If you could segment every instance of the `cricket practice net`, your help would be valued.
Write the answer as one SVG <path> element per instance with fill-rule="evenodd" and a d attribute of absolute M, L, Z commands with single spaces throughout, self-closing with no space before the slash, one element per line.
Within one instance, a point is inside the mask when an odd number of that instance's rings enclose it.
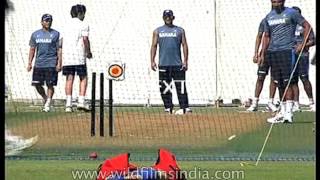
<path fill-rule="evenodd" d="M 160 0 L 110 0 L 56 1 L 40 0 L 12 0 L 13 10 L 6 11 L 5 24 L 5 77 L 6 97 L 5 102 L 6 124 L 13 134 L 25 137 L 39 136 L 39 143 L 19 155 L 32 158 L 39 154 L 44 158 L 66 158 L 77 159 L 85 157 L 93 150 L 106 155 L 127 151 L 132 152 L 132 158 L 144 160 L 156 157 L 156 149 L 166 147 L 175 152 L 179 158 L 205 160 L 236 160 L 243 159 L 256 160 L 270 125 L 265 121 L 274 114 L 264 111 L 269 95 L 270 74 L 266 77 L 264 87 L 260 96 L 260 106 L 257 112 L 247 112 L 244 103 L 248 98 L 253 98 L 257 73 L 257 65 L 252 62 L 255 40 L 260 21 L 270 11 L 271 1 L 247 0 L 205 0 L 201 1 L 187 0 L 166 1 Z M 41 28 L 40 17 L 47 12 L 53 16 L 52 28 L 58 31 L 65 29 L 71 18 L 69 9 L 76 4 L 84 4 L 87 9 L 85 20 L 90 26 L 90 39 L 93 58 L 87 59 L 88 75 L 87 101 L 92 103 L 92 73 L 97 72 L 96 87 L 96 114 L 77 111 L 70 113 L 65 113 L 65 78 L 60 71 L 50 113 L 40 112 L 42 105 L 42 99 L 31 84 L 32 73 L 26 70 L 28 61 L 29 41 L 32 32 Z M 150 67 L 150 50 L 153 30 L 163 25 L 162 12 L 166 9 L 172 9 L 175 16 L 174 24 L 184 28 L 189 48 L 189 68 L 186 74 L 186 83 L 190 106 L 193 112 L 189 114 L 179 115 L 165 113 L 159 90 L 159 71 L 153 72 Z M 315 113 L 307 111 L 294 114 L 295 124 L 287 126 L 282 124 L 274 128 L 264 153 L 261 158 L 265 160 L 289 159 L 315 160 Z M 98 88 L 101 81 L 99 73 L 107 74 L 108 62 L 119 61 L 125 63 L 125 80 L 113 82 L 112 92 L 113 96 L 113 121 L 110 125 L 109 97 L 110 91 L 108 80 L 104 78 L 103 100 L 99 100 L 102 89 Z M 298 6 L 315 31 L 315 1 L 290 0 L 286 2 L 286 7 Z M 315 98 L 315 66 L 310 66 L 309 76 Z M 79 90 L 79 79 L 76 77 L 73 88 L 73 101 L 76 105 Z M 300 82 L 300 104 L 307 105 L 309 101 Z M 101 110 L 103 103 L 104 137 L 99 137 Z M 173 101 L 176 110 L 180 109 L 175 90 L 173 90 Z M 90 136 L 92 120 L 94 118 L 96 135 Z M 113 137 L 109 136 L 110 126 L 113 130 Z M 310 47 L 310 54 L 314 53 L 315 47 Z M 276 92 L 275 102 L 279 99 Z"/>

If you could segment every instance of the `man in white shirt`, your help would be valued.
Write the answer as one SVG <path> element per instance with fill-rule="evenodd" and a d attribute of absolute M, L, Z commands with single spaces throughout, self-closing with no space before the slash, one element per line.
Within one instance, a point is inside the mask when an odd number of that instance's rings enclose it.
<path fill-rule="evenodd" d="M 81 110 L 89 111 L 90 109 L 89 105 L 85 102 L 85 98 L 88 80 L 87 73 L 86 58 L 92 58 L 92 54 L 90 49 L 89 32 L 89 26 L 83 21 L 85 16 L 86 10 L 86 6 L 82 5 L 77 4 L 77 5 L 72 6 L 70 13 L 72 18 L 63 34 L 63 42 L 65 49 L 63 52 L 63 73 L 66 77 L 66 84 L 65 88 L 66 98 L 66 112 L 72 112 L 72 91 L 75 74 L 76 72 L 80 79 L 80 90 L 78 100 L 77 108 Z"/>

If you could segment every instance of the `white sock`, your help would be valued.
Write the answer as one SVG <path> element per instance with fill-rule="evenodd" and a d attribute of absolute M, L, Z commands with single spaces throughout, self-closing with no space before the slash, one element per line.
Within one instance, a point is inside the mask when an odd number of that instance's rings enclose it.
<path fill-rule="evenodd" d="M 286 103 L 286 113 L 291 114 L 292 114 L 293 102 L 292 100 L 287 100 Z"/>
<path fill-rule="evenodd" d="M 269 103 L 273 104 L 273 100 L 275 99 L 271 98 L 270 98 L 268 103 Z"/>
<path fill-rule="evenodd" d="M 66 98 L 66 107 L 71 107 L 72 105 L 72 96 L 71 95 L 67 95 Z"/>
<path fill-rule="evenodd" d="M 256 106 L 258 105 L 259 98 L 255 97 L 254 96 L 252 103 L 255 107 Z"/>
<path fill-rule="evenodd" d="M 280 102 L 280 113 L 283 114 L 286 112 L 286 102 Z"/>
<path fill-rule="evenodd" d="M 44 106 L 47 107 L 49 107 L 51 102 L 51 98 L 48 97 Z"/>
<path fill-rule="evenodd" d="M 79 96 L 78 101 L 78 103 L 83 104 L 85 99 L 85 97 L 83 96 Z"/>
<path fill-rule="evenodd" d="M 299 102 L 298 101 L 294 101 L 294 106 L 300 107 L 299 106 Z"/>
<path fill-rule="evenodd" d="M 313 98 L 309 98 L 309 101 L 310 105 L 314 104 L 314 102 Z"/>

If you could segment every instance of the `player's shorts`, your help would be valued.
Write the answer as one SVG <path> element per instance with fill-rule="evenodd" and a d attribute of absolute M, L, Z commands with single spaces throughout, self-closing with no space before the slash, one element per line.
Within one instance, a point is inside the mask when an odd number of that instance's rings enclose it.
<path fill-rule="evenodd" d="M 259 67 L 258 65 L 257 75 L 260 76 L 264 76 L 268 75 L 269 70 L 270 66 L 269 60 L 267 59 L 265 59 L 263 63 L 263 65 L 262 63 Z"/>
<path fill-rule="evenodd" d="M 57 85 L 58 77 L 58 72 L 57 72 L 55 67 L 51 67 L 41 68 L 34 67 L 32 78 L 32 85 L 44 85 L 44 81 L 45 82 L 47 86 L 55 86 Z"/>
<path fill-rule="evenodd" d="M 62 72 L 63 70 L 63 75 L 72 75 L 74 76 L 76 72 L 78 76 L 87 76 L 87 66 L 85 65 L 71 65 L 69 66 L 63 66 Z"/>
<path fill-rule="evenodd" d="M 160 80 L 164 80 L 171 81 L 172 79 L 177 80 L 185 80 L 185 70 L 182 69 L 182 66 L 159 66 L 159 78 Z"/>
<path fill-rule="evenodd" d="M 308 77 L 309 73 L 309 54 L 307 54 L 303 53 L 300 57 L 300 59 L 298 63 L 297 72 L 297 74 L 301 77 L 299 78 L 303 77 L 301 76 Z"/>
<path fill-rule="evenodd" d="M 285 85 L 289 82 L 290 76 L 294 67 L 296 59 L 296 55 L 293 50 L 283 50 L 281 51 L 269 51 L 266 55 L 265 59 L 266 59 L 270 62 L 271 70 L 271 75 L 274 81 L 279 82 L 276 84 L 281 85 Z M 298 77 L 295 72 L 289 84 L 293 84 L 298 82 Z"/>

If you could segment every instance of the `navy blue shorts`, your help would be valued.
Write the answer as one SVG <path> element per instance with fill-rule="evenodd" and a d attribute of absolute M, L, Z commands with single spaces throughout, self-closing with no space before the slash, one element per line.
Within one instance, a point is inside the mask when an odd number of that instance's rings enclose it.
<path fill-rule="evenodd" d="M 266 59 L 270 62 L 271 70 L 271 75 L 274 81 L 276 81 L 279 86 L 279 82 L 282 86 L 287 84 L 294 67 L 296 59 L 296 55 L 293 50 L 284 50 L 282 51 L 269 51 L 266 55 Z M 298 82 L 298 77 L 296 73 L 295 72 L 289 84 L 293 84 Z"/>
<path fill-rule="evenodd" d="M 57 72 L 55 67 L 40 68 L 34 67 L 32 78 L 32 85 L 44 85 L 44 82 L 46 82 L 46 85 L 49 86 L 55 86 L 57 85 L 58 77 L 58 72 Z"/>
<path fill-rule="evenodd" d="M 260 76 L 264 76 L 268 75 L 269 70 L 270 66 L 269 59 L 264 59 L 263 65 L 262 63 L 259 67 L 258 65 L 257 75 Z"/>
<path fill-rule="evenodd" d="M 87 66 L 85 65 L 71 65 L 69 66 L 63 66 L 62 72 L 63 70 L 63 75 L 72 75 L 74 76 L 76 72 L 78 76 L 87 76 Z"/>
<path fill-rule="evenodd" d="M 303 53 L 300 57 L 300 59 L 298 63 L 297 70 L 298 75 L 301 77 L 303 76 L 308 77 L 309 73 L 309 56 L 305 54 L 304 56 Z"/>
<path fill-rule="evenodd" d="M 185 80 L 185 70 L 181 70 L 182 66 L 159 66 L 159 80 L 165 80 L 170 82 L 173 80 Z"/>

